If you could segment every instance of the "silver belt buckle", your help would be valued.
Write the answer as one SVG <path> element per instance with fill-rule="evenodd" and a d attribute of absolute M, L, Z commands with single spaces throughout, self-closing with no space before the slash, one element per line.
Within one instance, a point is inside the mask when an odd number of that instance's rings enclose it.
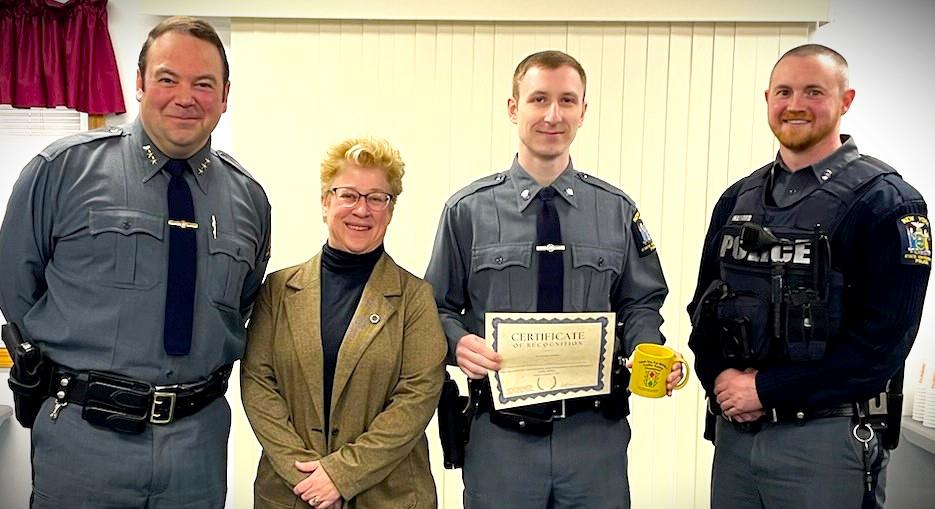
<path fill-rule="evenodd" d="M 149 422 L 153 424 L 168 424 L 173 421 L 176 402 L 177 394 L 173 392 L 165 392 L 157 391 L 153 393 L 153 401 L 150 413 Z M 163 415 L 167 412 L 167 416 Z"/>

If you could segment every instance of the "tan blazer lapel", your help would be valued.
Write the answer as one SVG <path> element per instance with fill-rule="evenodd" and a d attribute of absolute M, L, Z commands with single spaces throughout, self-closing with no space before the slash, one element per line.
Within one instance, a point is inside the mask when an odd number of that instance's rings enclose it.
<path fill-rule="evenodd" d="M 305 264 L 285 285 L 295 291 L 285 297 L 285 309 L 296 354 L 309 390 L 313 407 L 319 416 L 324 416 L 322 387 L 323 379 L 323 355 L 320 325 L 320 253 Z"/>
<path fill-rule="evenodd" d="M 391 300 L 386 297 L 400 296 L 401 286 L 398 268 L 392 259 L 385 252 L 376 265 L 365 287 L 356 311 L 349 325 L 339 351 L 334 378 L 331 405 L 333 410 L 359 360 L 369 345 L 386 324 L 388 319 L 397 312 L 398 299 Z"/>

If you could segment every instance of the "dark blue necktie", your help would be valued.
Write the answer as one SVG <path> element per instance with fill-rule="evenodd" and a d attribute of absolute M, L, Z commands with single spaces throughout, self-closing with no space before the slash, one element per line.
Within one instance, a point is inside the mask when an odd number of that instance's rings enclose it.
<path fill-rule="evenodd" d="M 541 249 L 550 245 L 554 247 L 562 245 L 560 222 L 553 200 L 557 193 L 552 187 L 544 187 L 537 194 L 542 203 L 537 216 L 538 276 L 537 294 L 538 292 L 537 312 L 563 312 L 563 250 L 547 249 Z"/>
<path fill-rule="evenodd" d="M 186 160 L 170 159 L 164 167 L 171 175 L 167 192 L 169 227 L 169 253 L 164 324 L 164 348 L 168 355 L 188 355 L 191 349 L 194 301 L 197 262 L 196 255 L 196 227 L 194 205 L 190 189 L 183 176 L 190 168 Z"/>

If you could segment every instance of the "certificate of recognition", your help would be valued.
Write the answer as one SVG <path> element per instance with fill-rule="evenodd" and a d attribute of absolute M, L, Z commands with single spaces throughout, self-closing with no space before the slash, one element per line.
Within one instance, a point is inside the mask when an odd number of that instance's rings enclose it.
<path fill-rule="evenodd" d="M 495 410 L 565 399 L 606 394 L 610 393 L 614 340 L 615 313 L 485 313 L 487 339 L 492 349 L 502 355 L 501 369 L 488 375 Z"/>

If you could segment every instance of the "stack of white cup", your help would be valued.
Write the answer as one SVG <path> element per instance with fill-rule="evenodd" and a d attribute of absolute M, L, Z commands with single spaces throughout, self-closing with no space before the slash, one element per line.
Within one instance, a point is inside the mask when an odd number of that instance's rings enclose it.
<path fill-rule="evenodd" d="M 925 411 L 928 406 L 927 401 L 928 394 L 927 387 L 925 383 L 926 363 L 923 362 L 920 371 L 914 393 L 911 419 L 923 423 Z"/>
<path fill-rule="evenodd" d="M 925 396 L 926 400 L 922 426 L 930 428 L 935 428 L 935 388 L 931 387 L 925 388 Z"/>

